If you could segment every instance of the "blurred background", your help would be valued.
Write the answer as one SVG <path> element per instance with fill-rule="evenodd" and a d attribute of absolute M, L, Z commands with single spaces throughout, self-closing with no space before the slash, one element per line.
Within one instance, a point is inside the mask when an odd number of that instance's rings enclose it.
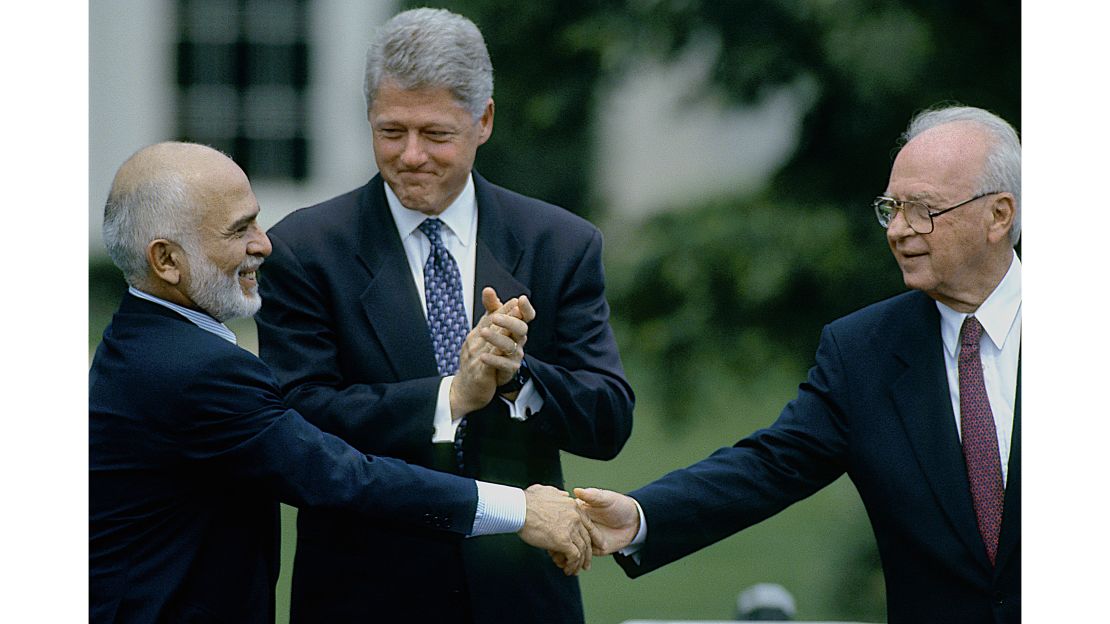
<path fill-rule="evenodd" d="M 375 28 L 399 9 L 441 5 L 472 19 L 485 35 L 495 70 L 496 131 L 478 153 L 476 168 L 492 182 L 558 204 L 593 221 L 604 232 L 612 321 L 637 401 L 634 435 L 619 457 L 608 463 L 563 456 L 568 486 L 596 486 L 627 491 L 772 423 L 810 367 L 822 324 L 904 288 L 868 202 L 885 188 L 896 139 L 913 112 L 949 100 L 993 110 L 1021 129 L 1020 3 L 1016 1 L 896 0 L 565 0 L 559 3 L 480 0 L 411 3 L 382 0 L 99 0 L 89 6 L 89 358 L 126 287 L 105 253 L 100 235 L 102 209 L 115 169 L 136 149 L 159 140 L 180 139 L 210 144 L 235 157 L 251 179 L 268 227 L 289 212 L 360 186 L 375 173 L 362 93 L 363 54 Z M 581 578 L 588 622 L 606 624 L 634 618 L 726 619 L 733 616 L 739 591 L 760 582 L 781 584 L 795 597 L 798 619 L 883 621 L 885 613 L 881 568 L 866 515 L 850 481 L 845 479 L 755 527 L 633 582 L 607 559 Z M 296 510 L 283 507 L 283 573 L 279 591 L 279 622 L 285 622 Z M 253 320 L 232 323 L 244 347 L 257 351 Z"/>

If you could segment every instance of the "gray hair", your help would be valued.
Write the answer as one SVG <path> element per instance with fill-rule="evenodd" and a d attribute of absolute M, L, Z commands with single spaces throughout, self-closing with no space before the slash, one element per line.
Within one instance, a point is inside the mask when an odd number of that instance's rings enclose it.
<path fill-rule="evenodd" d="M 923 132 L 941 125 L 954 122 L 972 122 L 982 127 L 993 140 L 989 150 L 977 193 L 996 192 L 1008 192 L 1014 195 L 1015 209 L 1014 219 L 1010 235 L 1011 244 L 1016 245 L 1020 239 L 1021 231 L 1021 144 L 1018 134 L 1010 124 L 995 114 L 983 109 L 973 107 L 945 105 L 917 113 L 901 137 L 900 144 L 904 145 Z"/>
<path fill-rule="evenodd" d="M 199 242 L 195 239 L 201 213 L 194 204 L 195 200 L 189 191 L 185 178 L 177 172 L 165 171 L 141 181 L 133 186 L 120 184 L 117 176 L 105 205 L 103 228 L 103 239 L 113 263 L 120 269 L 129 285 L 139 287 L 146 283 L 150 275 L 146 252 L 147 245 L 152 241 L 162 238 L 179 243 L 190 256 L 199 250 Z"/>
<path fill-rule="evenodd" d="M 493 93 L 493 71 L 487 48 L 479 30 L 469 19 L 442 9 L 420 8 L 399 13 L 384 24 L 367 50 L 364 89 L 368 112 L 383 79 L 389 79 L 403 89 L 447 88 L 460 105 L 470 112 L 475 120 L 480 117 Z"/>

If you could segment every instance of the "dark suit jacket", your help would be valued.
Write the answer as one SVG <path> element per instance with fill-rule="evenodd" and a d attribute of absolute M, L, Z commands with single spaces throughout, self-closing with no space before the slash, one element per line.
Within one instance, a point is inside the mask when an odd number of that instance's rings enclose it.
<path fill-rule="evenodd" d="M 690 467 L 673 472 L 630 494 L 643 506 L 648 531 L 638 564 L 624 556 L 617 559 L 631 577 L 639 576 L 752 525 L 819 490 L 846 471 L 858 489 L 873 526 L 885 574 L 889 622 L 946 623 L 1018 622 L 1020 618 L 1020 500 L 1021 468 L 1020 401 L 1016 405 L 1002 528 L 996 565 L 992 568 L 979 534 L 947 385 L 938 311 L 933 300 L 916 290 L 870 306 L 830 324 L 823 330 L 815 364 L 798 394 L 774 424 Z"/>
<path fill-rule="evenodd" d="M 89 391 L 90 622 L 273 622 L 278 562 L 278 502 L 349 510 L 383 523 L 388 521 L 432 527 L 461 535 L 471 529 L 476 505 L 476 487 L 471 480 L 410 466 L 396 460 L 366 457 L 337 438 L 321 432 L 283 404 L 271 373 L 256 357 L 160 305 L 127 294 L 107 330 L 92 362 Z"/>
<path fill-rule="evenodd" d="M 262 274 L 263 309 L 258 317 L 261 356 L 273 369 L 289 402 L 324 430 L 340 436 L 363 451 L 449 469 L 451 464 L 438 462 L 433 437 L 432 417 L 440 380 L 419 298 L 379 175 L 362 188 L 292 214 L 268 231 L 274 250 Z M 608 321 L 601 256 L 601 233 L 586 221 L 562 209 L 492 185 L 474 173 L 478 218 L 474 322 L 482 314 L 481 287 L 492 285 L 502 299 L 527 293 L 538 313 L 529 330 L 525 357 L 545 406 L 525 422 L 510 420 L 500 399 L 468 417 L 462 472 L 481 479 L 521 486 L 540 483 L 563 486 L 559 449 L 595 459 L 614 458 L 630 435 L 633 402 Z M 413 621 L 582 621 L 581 601 L 576 579 L 564 577 L 543 552 L 506 535 L 454 540 L 427 531 L 359 522 L 350 514 L 321 511 L 300 512 L 292 607 L 294 621 L 364 621 L 377 615 Z"/>

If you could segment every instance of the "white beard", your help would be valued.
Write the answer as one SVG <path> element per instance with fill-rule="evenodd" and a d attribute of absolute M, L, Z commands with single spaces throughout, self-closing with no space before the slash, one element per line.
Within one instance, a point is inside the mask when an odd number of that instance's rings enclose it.
<path fill-rule="evenodd" d="M 263 261 L 259 258 L 249 257 L 230 275 L 222 272 L 201 253 L 189 253 L 191 262 L 190 269 L 190 286 L 186 294 L 200 308 L 221 322 L 236 318 L 251 317 L 260 309 L 262 302 L 255 285 L 248 295 L 244 293 L 239 283 L 238 276 L 240 272 L 256 271 Z"/>

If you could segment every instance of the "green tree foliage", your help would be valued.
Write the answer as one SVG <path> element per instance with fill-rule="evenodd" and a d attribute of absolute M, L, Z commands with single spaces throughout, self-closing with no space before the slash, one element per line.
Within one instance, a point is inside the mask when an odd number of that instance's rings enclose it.
<path fill-rule="evenodd" d="M 599 221 L 606 211 L 592 196 L 595 94 L 640 59 L 673 60 L 695 43 L 709 43 L 716 53 L 704 92 L 687 94 L 691 98 L 714 96 L 739 106 L 756 102 L 774 88 L 801 84 L 812 95 L 796 150 L 761 193 L 715 198 L 705 205 L 655 217 L 622 236 L 637 243 L 609 249 L 610 297 L 625 357 L 646 364 L 641 373 L 679 425 L 695 414 L 690 407 L 695 378 L 708 366 L 750 375 L 785 358 L 804 364 L 814 349 L 821 324 L 904 289 L 868 204 L 884 188 L 897 139 L 912 113 L 942 102 L 958 102 L 990 109 L 1020 128 L 1020 4 L 1009 0 L 661 0 L 522 2 L 495 0 L 432 2 L 468 16 L 483 30 L 495 66 L 496 132 L 478 156 L 478 168 L 495 181 L 554 202 Z"/>

